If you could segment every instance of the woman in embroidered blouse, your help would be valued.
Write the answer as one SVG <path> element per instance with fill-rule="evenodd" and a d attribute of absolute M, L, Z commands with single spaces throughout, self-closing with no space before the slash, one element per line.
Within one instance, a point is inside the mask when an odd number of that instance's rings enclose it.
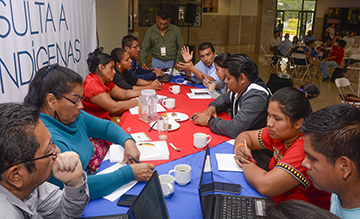
<path fill-rule="evenodd" d="M 290 87 L 282 88 L 275 93 L 270 100 L 268 110 L 267 127 L 258 130 L 248 131 L 242 133 L 238 135 L 235 141 L 235 159 L 238 165 L 242 166 L 245 177 L 248 183 L 262 195 L 271 197 L 278 203 L 285 200 L 296 199 L 305 201 L 316 205 L 327 210 L 330 208 L 330 194 L 316 189 L 311 183 L 309 176 L 306 173 L 306 168 L 302 167 L 302 162 L 305 157 L 305 153 L 303 147 L 303 136 L 301 133 L 301 125 L 305 118 L 312 113 L 312 109 L 308 100 L 317 96 L 318 87 L 312 84 L 308 84 L 299 89 Z M 266 171 L 257 166 L 256 162 L 252 157 L 252 150 L 259 150 L 261 149 L 273 151 L 273 156 L 270 161 L 269 167 L 271 171 Z"/>
<path fill-rule="evenodd" d="M 96 48 L 93 53 L 89 53 L 87 61 L 88 68 L 91 73 L 88 74 L 83 84 L 84 94 L 85 97 L 83 101 L 84 109 L 87 112 L 97 117 L 104 119 L 111 120 L 110 114 L 119 114 L 137 105 L 138 103 L 137 99 L 130 99 L 140 95 L 141 91 L 139 90 L 125 90 L 115 85 L 112 81 L 116 72 L 114 68 L 115 67 L 114 62 L 108 54 L 102 52 L 102 48 Z M 115 101 L 111 97 L 121 100 L 122 101 Z"/>

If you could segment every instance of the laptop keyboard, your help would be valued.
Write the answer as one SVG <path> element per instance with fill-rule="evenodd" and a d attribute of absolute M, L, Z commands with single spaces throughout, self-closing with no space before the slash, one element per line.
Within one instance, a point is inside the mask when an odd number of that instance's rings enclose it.
<path fill-rule="evenodd" d="M 221 209 L 220 212 L 220 218 L 227 218 L 232 219 L 236 218 L 245 219 L 255 218 L 253 199 L 249 198 L 233 196 L 226 196 L 222 195 L 220 200 Z"/>

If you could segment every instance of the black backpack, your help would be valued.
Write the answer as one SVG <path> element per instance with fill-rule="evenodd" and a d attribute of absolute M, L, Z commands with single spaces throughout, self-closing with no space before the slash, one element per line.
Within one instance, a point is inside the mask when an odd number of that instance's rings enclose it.
<path fill-rule="evenodd" d="M 334 71 L 331 78 L 331 81 L 335 81 L 336 78 L 340 78 L 345 76 L 343 74 L 345 73 L 344 69 L 337 67 Z"/>

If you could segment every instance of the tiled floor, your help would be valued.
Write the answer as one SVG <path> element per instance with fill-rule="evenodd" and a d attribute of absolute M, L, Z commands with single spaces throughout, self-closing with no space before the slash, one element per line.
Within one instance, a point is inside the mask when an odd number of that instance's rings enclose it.
<path fill-rule="evenodd" d="M 329 81 L 323 82 L 322 83 L 322 79 L 313 79 L 310 81 L 306 78 L 303 82 L 299 79 L 292 79 L 295 87 L 299 87 L 303 84 L 310 82 L 314 83 L 318 86 L 320 90 L 320 94 L 317 98 L 310 100 L 313 111 L 316 111 L 330 105 L 341 104 L 339 96 L 339 92 L 335 84 Z M 263 63 L 265 61 L 264 57 L 254 52 L 254 45 L 216 45 L 215 49 L 218 54 L 225 51 L 233 54 L 237 52 L 241 52 L 246 54 L 250 56 L 255 62 L 259 68 L 259 74 L 262 79 L 266 82 L 268 81 L 272 67 L 269 65 L 265 65 L 262 67 L 260 67 Z M 356 75 L 352 75 L 353 80 L 350 81 L 355 92 L 357 92 L 357 87 L 358 83 L 356 77 Z M 275 74 L 275 71 L 271 72 Z"/>

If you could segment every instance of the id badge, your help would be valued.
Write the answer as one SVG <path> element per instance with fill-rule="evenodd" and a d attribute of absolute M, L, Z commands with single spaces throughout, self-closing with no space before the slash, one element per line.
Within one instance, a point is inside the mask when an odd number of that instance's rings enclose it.
<path fill-rule="evenodd" d="M 161 56 L 166 56 L 166 47 L 162 47 L 160 48 L 161 52 Z"/>

